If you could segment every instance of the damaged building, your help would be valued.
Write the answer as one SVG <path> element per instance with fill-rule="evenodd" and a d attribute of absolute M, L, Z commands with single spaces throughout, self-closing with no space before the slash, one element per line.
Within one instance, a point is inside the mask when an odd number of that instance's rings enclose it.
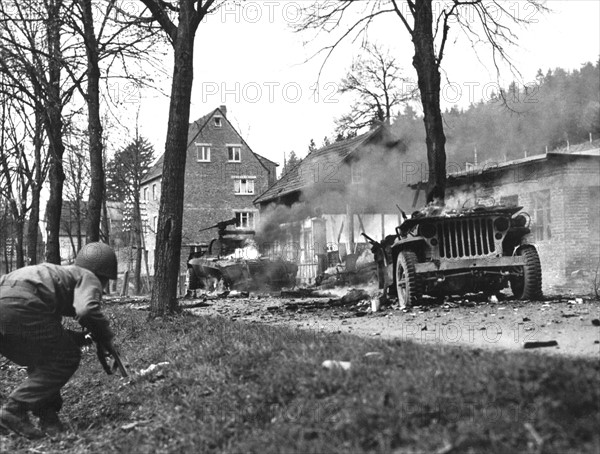
<path fill-rule="evenodd" d="M 257 241 L 263 254 L 280 256 L 299 264 L 297 283 L 312 284 L 327 270 L 338 265 L 354 269 L 366 263 L 373 264 L 369 243 L 361 234 L 365 232 L 378 241 L 393 233 L 401 221 L 401 211 L 399 206 L 411 196 L 406 180 L 402 176 L 406 145 L 392 133 L 389 126 L 382 125 L 366 133 L 351 139 L 334 143 L 312 152 L 255 200 L 260 209 L 261 223 L 257 231 Z"/>
<path fill-rule="evenodd" d="M 254 152 L 227 118 L 227 108 L 223 105 L 190 124 L 189 128 L 185 175 L 184 203 L 182 232 L 181 273 L 187 270 L 187 261 L 191 251 L 208 248 L 211 241 L 217 237 L 217 230 L 209 228 L 234 217 L 238 222 L 230 228 L 239 231 L 239 237 L 251 237 L 258 220 L 258 210 L 253 203 L 254 198 L 275 182 L 277 164 Z M 142 213 L 144 220 L 144 235 L 151 275 L 153 271 L 163 163 L 162 156 L 149 171 L 142 182 L 141 189 Z"/>
<path fill-rule="evenodd" d="M 459 208 L 476 200 L 499 204 L 521 206 L 530 220 L 531 232 L 526 240 L 537 247 L 541 259 L 543 288 L 545 292 L 574 290 L 590 292 L 600 264 L 600 189 L 600 140 L 542 154 L 499 163 L 490 162 L 457 172 L 450 172 L 447 180 L 446 203 L 449 208 Z M 416 190 L 415 207 L 425 205 L 424 181 L 411 186 Z"/>

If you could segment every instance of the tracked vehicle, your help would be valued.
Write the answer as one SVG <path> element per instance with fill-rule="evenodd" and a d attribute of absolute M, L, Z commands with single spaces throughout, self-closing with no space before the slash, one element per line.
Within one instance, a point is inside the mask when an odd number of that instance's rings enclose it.
<path fill-rule="evenodd" d="M 201 231 L 218 228 L 218 238 L 213 239 L 207 246 L 192 248 L 188 261 L 187 291 L 202 290 L 215 290 L 219 288 L 226 290 L 276 290 L 286 287 L 294 287 L 298 268 L 296 264 L 285 260 L 262 257 L 256 247 L 247 245 L 252 243 L 254 236 L 254 230 L 227 229 L 227 227 L 237 225 L 237 220 L 233 218 L 202 229 Z"/>

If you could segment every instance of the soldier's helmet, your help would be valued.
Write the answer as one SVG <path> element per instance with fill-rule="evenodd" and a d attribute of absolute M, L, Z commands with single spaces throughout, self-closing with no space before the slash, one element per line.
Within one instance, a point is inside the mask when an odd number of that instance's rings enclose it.
<path fill-rule="evenodd" d="M 100 277 L 104 277 L 110 279 L 117 279 L 117 259 L 114 250 L 107 244 L 100 242 L 93 242 L 85 245 L 79 252 L 75 260 L 75 265 L 85 268 L 91 271 L 96 275 Z"/>

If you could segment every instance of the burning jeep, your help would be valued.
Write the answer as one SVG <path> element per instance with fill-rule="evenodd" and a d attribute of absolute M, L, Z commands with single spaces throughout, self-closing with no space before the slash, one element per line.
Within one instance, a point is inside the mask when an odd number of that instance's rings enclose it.
<path fill-rule="evenodd" d="M 415 305 L 423 295 L 439 296 L 481 292 L 491 295 L 509 286 L 517 299 L 536 299 L 542 296 L 541 265 L 536 248 L 523 239 L 529 232 L 529 217 L 525 214 L 517 214 L 523 207 L 490 206 L 475 206 L 474 208 L 448 211 L 438 207 L 429 206 L 413 215 L 396 228 L 396 235 L 387 237 L 383 243 L 372 242 L 382 278 L 381 286 L 387 289 L 389 294 L 397 294 L 401 307 Z"/>
<path fill-rule="evenodd" d="M 188 260 L 188 290 L 215 290 L 219 287 L 224 290 L 235 289 L 245 291 L 253 289 L 280 289 L 284 287 L 294 287 L 298 266 L 294 263 L 282 260 L 273 260 L 261 256 L 253 239 L 255 231 L 237 229 L 227 230 L 227 226 L 236 225 L 238 221 L 234 218 L 200 230 L 218 228 L 218 238 L 212 240 L 208 246 L 193 248 Z"/>

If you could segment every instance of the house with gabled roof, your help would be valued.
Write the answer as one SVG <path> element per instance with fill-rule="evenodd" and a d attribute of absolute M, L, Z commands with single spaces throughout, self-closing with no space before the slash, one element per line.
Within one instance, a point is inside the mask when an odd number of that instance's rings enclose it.
<path fill-rule="evenodd" d="M 310 153 L 298 164 L 254 200 L 261 212 L 261 224 L 257 232 L 257 241 L 263 253 L 280 255 L 289 260 L 294 260 L 299 266 L 298 279 L 303 283 L 312 284 L 316 277 L 336 260 L 343 260 L 348 256 L 356 257 L 371 247 L 362 232 L 379 241 L 393 233 L 399 224 L 401 213 L 398 207 L 411 192 L 402 176 L 406 157 L 406 146 L 400 138 L 396 136 L 388 125 L 383 124 L 366 133 L 350 139 L 333 143 Z"/>
<path fill-rule="evenodd" d="M 228 119 L 226 106 L 222 105 L 189 125 L 187 154 L 186 161 L 182 236 L 181 271 L 185 271 L 190 250 L 207 245 L 217 236 L 217 229 L 201 230 L 225 220 L 236 218 L 238 222 L 237 226 L 230 227 L 246 231 L 255 229 L 259 219 L 259 210 L 253 204 L 253 199 L 276 181 L 276 168 L 278 164 L 254 152 Z M 161 156 L 143 179 L 141 186 L 142 216 L 144 221 L 144 236 L 149 265 L 152 269 L 154 262 L 155 236 L 157 227 L 162 175 L 163 157 Z"/>

